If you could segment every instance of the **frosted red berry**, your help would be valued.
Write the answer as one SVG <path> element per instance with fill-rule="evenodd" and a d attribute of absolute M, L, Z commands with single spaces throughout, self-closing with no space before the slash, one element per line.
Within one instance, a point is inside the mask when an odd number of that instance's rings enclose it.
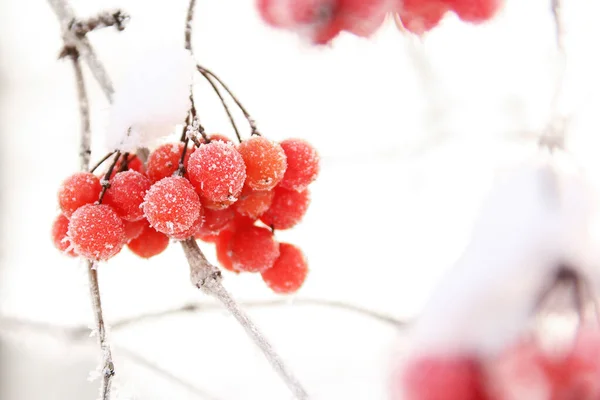
<path fill-rule="evenodd" d="M 204 233 L 218 233 L 227 227 L 234 218 L 234 211 L 230 208 L 222 210 L 211 210 L 209 209 L 205 210 L 204 217 L 201 227 L 201 231 Z"/>
<path fill-rule="evenodd" d="M 241 192 L 246 176 L 246 170 L 242 156 L 240 154 L 232 144 L 225 143 L 221 141 L 213 141 L 212 143 L 201 145 L 190 157 L 188 164 L 188 176 L 200 196 L 205 199 L 212 202 L 220 202 L 235 201 Z"/>
<path fill-rule="evenodd" d="M 178 142 L 179 143 L 168 144 L 164 144 L 155 149 L 149 156 L 147 163 L 147 174 L 152 182 L 156 182 L 166 177 L 170 177 L 178 170 L 182 152 L 184 147 L 184 143 Z M 186 154 L 184 158 L 184 167 L 187 168 L 187 164 L 190 156 L 196 148 L 190 147 L 186 149 Z"/>
<path fill-rule="evenodd" d="M 141 209 L 141 205 L 144 200 L 145 195 L 151 186 L 151 182 L 149 178 L 139 172 L 132 170 L 117 173 L 110 181 L 110 186 L 106 191 L 104 196 L 103 203 L 112 206 L 122 219 L 129 221 L 136 221 L 144 218 L 143 210 Z"/>
<path fill-rule="evenodd" d="M 124 226 L 126 239 L 128 242 L 133 239 L 137 238 L 148 224 L 147 220 L 142 219 L 135 221 L 124 221 Z"/>
<path fill-rule="evenodd" d="M 217 134 L 214 134 L 208 135 L 209 140 L 212 141 L 222 141 L 226 143 L 233 143 L 233 141 L 231 139 L 224 135 L 216 133 Z M 199 140 L 200 142 L 206 144 L 207 142 L 203 139 L 205 138 L 200 137 Z"/>
<path fill-rule="evenodd" d="M 416 34 L 421 35 L 429 31 L 438 25 L 444 16 L 450 9 L 450 7 L 445 0 L 432 0 L 428 1 L 416 0 L 404 0 L 400 2 L 398 14 L 404 27 L 409 31 Z"/>
<path fill-rule="evenodd" d="M 76 210 L 72 215 L 69 223 L 68 236 L 76 253 L 85 258 L 95 260 L 108 260 L 119 252 L 122 248 L 126 241 L 124 223 L 113 208 L 107 205 L 87 204 Z"/>
<path fill-rule="evenodd" d="M 189 238 L 193 237 L 198 233 L 203 222 L 203 218 L 204 218 L 201 213 L 201 216 L 194 222 L 190 228 L 181 232 L 176 232 L 168 236 L 170 237 L 177 240 L 185 240 Z"/>
<path fill-rule="evenodd" d="M 217 259 L 220 265 L 225 269 L 232 272 L 239 273 L 234 267 L 229 248 L 232 236 L 233 236 L 234 232 L 233 230 L 223 230 L 218 236 L 215 242 L 216 248 L 216 253 Z"/>
<path fill-rule="evenodd" d="M 444 0 L 448 7 L 454 11 L 459 17 L 461 19 L 467 22 L 476 23 L 484 22 L 491 19 L 500 9 L 502 4 L 502 0 Z"/>
<path fill-rule="evenodd" d="M 151 258 L 163 252 L 168 246 L 169 242 L 169 238 L 164 234 L 155 230 L 147 224 L 139 236 L 128 243 L 128 248 L 135 254 L 143 258 Z"/>
<path fill-rule="evenodd" d="M 207 209 L 216 210 L 223 210 L 228 208 L 233 204 L 236 202 L 237 198 L 232 198 L 222 201 L 214 201 L 201 197 L 201 202 L 203 206 Z"/>
<path fill-rule="evenodd" d="M 272 204 L 274 194 L 274 190 L 264 191 L 254 191 L 245 187 L 238 201 L 233 206 L 238 214 L 254 219 L 256 219 L 266 212 Z"/>
<path fill-rule="evenodd" d="M 59 214 L 53 223 L 52 228 L 51 234 L 53 242 L 56 248 L 64 254 L 74 257 L 78 256 L 70 247 L 70 242 L 67 236 L 69 221 L 63 214 Z"/>
<path fill-rule="evenodd" d="M 256 226 L 243 227 L 236 230 L 230 240 L 229 246 L 230 256 L 233 263 L 233 269 L 246 272 L 262 272 L 272 267 L 279 255 L 279 248 L 278 244 L 275 240 L 272 232 L 268 229 Z"/>
<path fill-rule="evenodd" d="M 246 166 L 246 180 L 245 184 L 253 190 L 264 191 L 273 189 L 282 179 L 286 170 L 287 164 L 285 152 L 280 145 L 261 136 L 253 136 L 239 144 L 238 149 L 243 159 Z"/>
<path fill-rule="evenodd" d="M 193 236 L 197 239 L 202 241 L 206 243 L 213 243 L 213 244 L 217 242 L 219 234 L 209 233 L 203 232 L 200 228 L 197 233 Z"/>
<path fill-rule="evenodd" d="M 135 155 L 128 155 L 126 169 L 123 169 L 123 156 L 118 160 L 111 174 L 110 179 L 111 179 L 119 172 L 126 170 L 131 170 L 136 171 L 142 174 L 146 174 L 146 169 L 144 165 L 140 159 Z"/>
<path fill-rule="evenodd" d="M 299 223 L 303 218 L 308 208 L 310 201 L 309 193 L 308 189 L 299 192 L 278 187 L 273 191 L 275 192 L 271 206 L 259 219 L 268 226 L 278 230 L 290 229 Z"/>
<path fill-rule="evenodd" d="M 320 159 L 316 150 L 306 141 L 299 139 L 288 139 L 281 142 L 281 147 L 285 152 L 287 159 L 287 168 L 283 178 L 279 185 L 281 187 L 292 190 L 301 191 L 305 189 L 317 178 L 320 168 Z"/>
<path fill-rule="evenodd" d="M 98 200 L 101 190 L 101 185 L 98 177 L 88 172 L 80 172 L 72 175 L 63 182 L 58 192 L 58 200 L 59 206 L 65 216 L 70 217 L 73 212 L 84 205 L 93 203 Z"/>
<path fill-rule="evenodd" d="M 480 364 L 475 358 L 464 356 L 424 356 L 409 360 L 399 378 L 395 376 L 393 400 L 488 400 L 484 387 L 483 376 Z"/>
<path fill-rule="evenodd" d="M 295 292 L 300 289 L 304 282 L 308 273 L 308 266 L 306 258 L 300 249 L 292 244 L 284 243 L 280 243 L 279 248 L 280 254 L 273 266 L 262 273 L 262 278 L 269 288 L 276 293 L 283 294 L 290 294 Z"/>
<path fill-rule="evenodd" d="M 144 214 L 151 226 L 158 231 L 168 235 L 180 233 L 189 229 L 198 219 L 201 215 L 202 211 L 202 207 L 198 196 L 194 189 L 187 179 L 176 176 L 164 178 L 153 184 L 146 194 L 142 207 Z"/>

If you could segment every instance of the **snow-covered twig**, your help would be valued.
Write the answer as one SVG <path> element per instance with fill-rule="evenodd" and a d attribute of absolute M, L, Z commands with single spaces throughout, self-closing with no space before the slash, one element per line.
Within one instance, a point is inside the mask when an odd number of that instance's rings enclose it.
<path fill-rule="evenodd" d="M 283 361 L 257 327 L 235 301 L 221 283 L 221 273 L 216 267 L 209 263 L 198 246 L 196 239 L 190 239 L 180 242 L 190 265 L 190 277 L 193 284 L 204 292 L 220 301 L 237 320 L 243 327 L 248 335 L 261 350 L 274 369 L 284 381 L 297 399 L 301 400 L 308 399 L 308 394 L 298 380 L 286 366 Z"/>
<path fill-rule="evenodd" d="M 120 10 L 117 10 L 113 12 L 104 12 L 85 20 L 78 20 L 80 21 L 73 20 L 69 28 L 75 35 L 81 38 L 91 31 L 102 28 L 114 26 L 119 32 L 125 29 L 125 23 L 129 20 L 129 16 Z"/>

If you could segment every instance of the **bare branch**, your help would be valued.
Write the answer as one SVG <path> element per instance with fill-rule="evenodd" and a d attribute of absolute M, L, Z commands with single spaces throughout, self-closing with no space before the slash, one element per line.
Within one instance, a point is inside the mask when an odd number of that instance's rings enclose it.
<path fill-rule="evenodd" d="M 76 20 L 74 11 L 66 0 L 48 0 L 59 21 L 63 35 L 64 40 L 66 45 L 75 47 L 81 57 L 86 63 L 97 81 L 100 85 L 105 95 L 109 101 L 112 101 L 112 96 L 114 92 L 113 85 L 103 65 L 98 58 L 89 41 L 86 37 L 77 37 L 69 28 L 72 21 Z"/>
<path fill-rule="evenodd" d="M 248 335 L 261 350 L 274 369 L 280 376 L 297 399 L 301 400 L 308 399 L 308 394 L 298 380 L 286 366 L 283 361 L 275 351 L 258 328 L 241 309 L 226 290 L 221 283 L 221 276 L 220 271 L 206 260 L 195 239 L 189 239 L 181 242 L 184 251 L 190 267 L 190 275 L 192 283 L 201 290 L 207 294 L 219 300 L 237 320 L 243 327 Z"/>
<path fill-rule="evenodd" d="M 91 31 L 102 28 L 114 26 L 119 32 L 125 29 L 125 23 L 129 20 L 129 16 L 120 10 L 112 12 L 103 12 L 94 17 L 83 20 L 73 20 L 70 24 L 69 28 L 77 37 L 81 38 Z"/>
<path fill-rule="evenodd" d="M 196 1 L 197 0 L 190 0 L 189 4 L 186 18 L 185 33 L 185 49 L 192 51 L 191 41 L 192 35 L 192 26 Z"/>

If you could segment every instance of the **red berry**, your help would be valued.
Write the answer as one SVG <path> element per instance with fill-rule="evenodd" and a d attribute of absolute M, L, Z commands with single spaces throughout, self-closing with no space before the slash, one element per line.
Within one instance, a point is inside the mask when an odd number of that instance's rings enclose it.
<path fill-rule="evenodd" d="M 215 242 L 217 259 L 222 267 L 227 270 L 232 272 L 239 273 L 234 267 L 231 257 L 229 249 L 231 239 L 234 233 L 234 230 L 225 230 L 219 234 Z"/>
<path fill-rule="evenodd" d="M 274 197 L 271 206 L 260 218 L 266 225 L 278 230 L 283 230 L 291 228 L 299 223 L 305 215 L 310 201 L 308 189 L 301 192 L 299 192 L 278 187 L 275 191 Z"/>
<path fill-rule="evenodd" d="M 308 272 L 308 265 L 303 253 L 298 247 L 287 243 L 280 243 L 279 246 L 280 255 L 276 260 L 272 268 L 262 272 L 262 277 L 267 286 L 272 289 L 275 293 L 284 294 L 294 293 L 301 287 L 305 280 Z"/>
<path fill-rule="evenodd" d="M 403 0 L 398 14 L 404 27 L 409 31 L 416 34 L 421 35 L 436 27 L 449 9 L 446 0 L 432 0 L 428 1 L 416 0 Z"/>
<path fill-rule="evenodd" d="M 113 208 L 107 205 L 88 204 L 81 207 L 74 212 L 71 217 L 68 230 L 68 236 L 73 246 L 76 253 L 85 258 L 95 260 L 107 260 L 117 254 L 122 248 L 126 241 L 124 223 Z"/>
<path fill-rule="evenodd" d="M 156 182 L 166 177 L 170 177 L 176 172 L 179 167 L 179 163 L 184 146 L 184 144 L 180 142 L 172 144 L 163 144 L 153 151 L 149 156 L 147 164 L 147 174 L 152 182 Z M 196 149 L 192 147 L 187 148 L 184 160 L 184 167 L 187 168 L 187 164 L 190 156 Z"/>
<path fill-rule="evenodd" d="M 209 233 L 204 233 L 201 229 L 193 236 L 197 239 L 202 241 L 206 243 L 216 243 L 218 239 L 219 234 Z"/>
<path fill-rule="evenodd" d="M 468 22 L 479 23 L 489 20 L 498 12 L 502 4 L 502 0 L 443 0 L 459 17 L 461 19 Z"/>
<path fill-rule="evenodd" d="M 280 143 L 286 155 L 287 159 L 287 167 L 283 179 L 278 186 L 291 190 L 301 191 L 305 189 L 316 179 L 320 169 L 320 158 L 316 151 L 310 144 L 303 140 L 299 139 L 287 139 Z"/>
<path fill-rule="evenodd" d="M 124 225 L 126 240 L 129 241 L 136 238 L 141 234 L 144 229 L 148 224 L 147 219 L 143 219 L 136 221 L 123 221 Z"/>
<path fill-rule="evenodd" d="M 164 178 L 155 183 L 148 191 L 142 204 L 144 214 L 151 226 L 158 231 L 168 235 L 178 234 L 190 229 L 202 214 L 202 207 L 198 196 L 194 189 L 187 179 L 176 176 Z"/>
<path fill-rule="evenodd" d="M 188 164 L 188 173 L 190 181 L 194 186 L 201 197 L 212 202 L 220 202 L 235 201 L 241 192 L 246 176 L 244 161 L 242 157 L 232 144 L 225 143 L 221 141 L 214 141 L 210 143 L 202 145 L 191 155 Z"/>
<path fill-rule="evenodd" d="M 214 234 L 218 233 L 225 229 L 234 218 L 235 215 L 233 210 L 230 208 L 222 210 L 214 210 L 206 209 L 204 215 L 204 219 L 200 229 L 201 233 L 207 234 L 211 233 Z"/>
<path fill-rule="evenodd" d="M 203 197 L 201 197 L 201 202 L 203 206 L 207 209 L 216 210 L 223 210 L 228 208 L 237 201 L 235 200 L 237 199 L 233 198 L 228 200 L 216 202 L 211 200 L 209 200 Z"/>
<path fill-rule="evenodd" d="M 256 226 L 251 226 L 242 228 L 236 230 L 230 240 L 229 246 L 230 254 L 234 269 L 247 272 L 262 272 L 272 267 L 275 261 L 279 256 L 279 248 L 278 243 L 274 240 L 273 233 L 269 230 L 265 228 Z"/>
<path fill-rule="evenodd" d="M 218 134 L 214 134 L 208 135 L 209 140 L 212 141 L 222 141 L 226 143 L 233 143 L 233 141 L 224 135 L 220 134 L 216 133 Z M 201 143 L 207 144 L 206 143 L 206 142 L 201 136 L 199 139 Z"/>
<path fill-rule="evenodd" d="M 282 179 L 286 170 L 287 165 L 285 153 L 280 145 L 260 136 L 254 136 L 238 145 L 238 149 L 243 159 L 246 166 L 246 180 L 245 184 L 253 190 L 264 191 L 273 189 Z"/>
<path fill-rule="evenodd" d="M 84 205 L 93 203 L 98 200 L 101 190 L 101 186 L 98 177 L 88 172 L 80 172 L 72 175 L 63 182 L 58 192 L 58 199 L 59 205 L 63 213 L 66 217 L 70 217 L 73 212 Z"/>
<path fill-rule="evenodd" d="M 409 361 L 404 370 L 402 376 L 398 382 L 394 382 L 394 386 L 401 384 L 401 389 L 396 388 L 393 399 L 412 400 L 487 400 L 483 385 L 482 372 L 479 364 L 475 359 L 465 356 L 436 356 L 428 357 L 421 357 Z"/>
<path fill-rule="evenodd" d="M 69 221 L 63 214 L 60 214 L 55 220 L 52 226 L 52 231 L 51 233 L 53 242 L 56 248 L 64 254 L 74 257 L 78 255 L 70 248 L 71 246 L 67 236 Z"/>
<path fill-rule="evenodd" d="M 240 198 L 233 206 L 240 215 L 246 216 L 252 219 L 256 219 L 268 210 L 272 203 L 274 195 L 274 190 L 264 191 L 254 191 L 245 187 L 240 196 Z"/>
<path fill-rule="evenodd" d="M 110 186 L 105 193 L 104 199 L 104 203 L 114 208 L 122 219 L 129 221 L 136 221 L 144 218 L 143 211 L 140 206 L 144 200 L 144 196 L 151 186 L 151 180 L 144 175 L 132 169 L 127 171 L 118 173 L 110 180 Z"/>
<path fill-rule="evenodd" d="M 164 234 L 155 230 L 155 229 L 146 224 L 142 232 L 139 236 L 128 243 L 128 248 L 135 254 L 143 258 L 150 258 L 163 252 L 168 246 L 169 242 L 169 238 Z"/>
<path fill-rule="evenodd" d="M 174 239 L 179 240 L 185 240 L 189 238 L 193 237 L 198 233 L 203 222 L 203 216 L 201 215 L 194 223 L 190 228 L 182 232 L 174 233 L 170 235 L 169 236 Z"/>

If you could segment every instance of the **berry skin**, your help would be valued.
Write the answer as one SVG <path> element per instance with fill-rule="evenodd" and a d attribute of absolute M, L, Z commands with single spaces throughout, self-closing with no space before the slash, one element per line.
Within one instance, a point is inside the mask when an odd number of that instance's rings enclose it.
<path fill-rule="evenodd" d="M 124 223 L 113 208 L 107 205 L 87 204 L 76 210 L 72 215 L 69 223 L 68 232 L 68 236 L 76 253 L 88 259 L 104 261 L 109 259 L 118 253 L 126 242 Z"/>
<path fill-rule="evenodd" d="M 225 143 L 221 141 L 214 141 L 210 143 L 201 145 L 190 157 L 188 164 L 188 174 L 190 181 L 194 186 L 199 195 L 204 199 L 215 203 L 235 201 L 240 194 L 246 178 L 246 170 L 242 156 L 240 154 L 232 144 Z"/>
<path fill-rule="evenodd" d="M 411 359 L 406 366 L 399 382 L 394 382 L 395 392 L 392 398 L 398 400 L 487 400 L 482 380 L 482 372 L 478 362 L 472 358 L 457 356 L 452 357 L 434 356 Z M 395 386 L 400 383 L 400 390 Z"/>
<path fill-rule="evenodd" d="M 273 233 L 269 230 L 265 228 L 256 226 L 251 226 L 237 229 L 230 239 L 229 248 L 229 254 L 233 263 L 233 269 L 246 272 L 262 272 L 271 268 L 280 254 L 278 243 L 274 240 Z"/>
<path fill-rule="evenodd" d="M 450 10 L 450 6 L 446 3 L 451 0 L 432 0 L 428 1 L 416 0 L 404 0 L 400 2 L 400 7 L 398 13 L 404 27 L 409 31 L 418 35 L 422 35 L 437 26 L 444 16 Z M 460 0 L 465 2 L 472 0 Z"/>
<path fill-rule="evenodd" d="M 164 234 L 155 230 L 147 224 L 139 236 L 128 243 L 128 248 L 135 254 L 143 258 L 150 258 L 163 252 L 168 246 L 169 242 L 169 238 Z"/>
<path fill-rule="evenodd" d="M 194 235 L 195 239 L 201 240 L 202 241 L 206 243 L 211 243 L 216 244 L 219 234 L 207 233 L 203 232 L 200 228 L 199 231 Z"/>
<path fill-rule="evenodd" d="M 174 176 L 165 178 L 153 184 L 146 194 L 142 206 L 144 214 L 152 227 L 158 231 L 168 235 L 178 234 L 190 229 L 202 214 L 202 207 L 198 196 L 189 181 L 182 177 Z"/>
<path fill-rule="evenodd" d="M 320 159 L 318 154 L 312 146 L 304 140 L 298 139 L 288 139 L 281 142 L 281 146 L 286 154 L 287 160 L 287 167 L 283 179 L 278 186 L 291 190 L 301 191 L 305 189 L 317 178 L 320 168 Z"/>
<path fill-rule="evenodd" d="M 63 182 L 58 192 L 58 201 L 60 208 L 65 216 L 69 218 L 77 209 L 86 204 L 94 203 L 98 200 L 101 190 L 101 186 L 99 178 L 88 172 L 80 172 L 72 175 Z"/>
<path fill-rule="evenodd" d="M 309 191 L 307 190 L 299 192 L 278 187 L 275 191 L 274 197 L 271 206 L 260 218 L 263 223 L 278 230 L 283 230 L 292 228 L 300 222 L 304 216 L 308 208 L 310 202 Z"/>
<path fill-rule="evenodd" d="M 55 220 L 53 224 L 51 233 L 53 242 L 56 248 L 64 254 L 68 255 L 72 257 L 77 257 L 77 254 L 70 248 L 70 244 L 67 236 L 69 221 L 63 214 L 60 214 Z"/>
<path fill-rule="evenodd" d="M 233 206 L 240 215 L 248 217 L 252 219 L 256 219 L 266 212 L 272 204 L 274 194 L 274 190 L 264 191 L 252 191 L 251 189 L 245 188 L 240 196 L 240 198 Z"/>
<path fill-rule="evenodd" d="M 144 200 L 144 196 L 151 186 L 151 180 L 144 175 L 132 169 L 127 171 L 118 173 L 110 180 L 110 186 L 105 193 L 104 199 L 104 203 L 114 208 L 122 219 L 129 221 L 137 221 L 144 218 L 143 211 L 140 206 Z"/>
<path fill-rule="evenodd" d="M 246 180 L 245 184 L 253 190 L 264 191 L 273 189 L 282 179 L 286 170 L 287 165 L 285 152 L 280 145 L 260 136 L 254 136 L 238 145 L 238 149 L 243 159 L 246 166 Z"/>
<path fill-rule="evenodd" d="M 280 243 L 279 246 L 280 255 L 276 260 L 272 268 L 262 272 L 262 278 L 269 288 L 276 293 L 283 294 L 290 294 L 295 292 L 301 287 L 305 280 L 308 273 L 308 265 L 305 257 L 301 250 L 297 247 L 287 243 Z"/>
<path fill-rule="evenodd" d="M 128 242 L 133 239 L 137 238 L 143 231 L 145 227 L 149 224 L 146 219 L 142 219 L 137 221 L 123 221 L 124 225 L 126 240 Z"/>
<path fill-rule="evenodd" d="M 226 228 L 231 222 L 234 218 L 235 214 L 231 207 L 223 210 L 211 210 L 209 209 L 205 210 L 204 217 L 200 230 L 200 233 L 207 234 L 217 234 Z"/>
<path fill-rule="evenodd" d="M 228 208 L 233 204 L 235 203 L 237 199 L 236 198 L 232 198 L 224 201 L 214 202 L 216 201 L 209 200 L 203 197 L 201 197 L 201 202 L 206 209 L 217 210 L 224 210 Z"/>
<path fill-rule="evenodd" d="M 216 253 L 217 259 L 221 266 L 225 269 L 231 272 L 240 273 L 235 268 L 232 261 L 229 249 L 230 244 L 234 231 L 232 230 L 225 230 L 219 234 L 215 242 L 216 248 Z"/>
<path fill-rule="evenodd" d="M 147 175 L 153 183 L 158 181 L 166 177 L 170 177 L 176 172 L 179 167 L 179 163 L 184 146 L 184 144 L 180 142 L 172 144 L 165 144 L 160 146 L 152 152 L 149 156 L 147 164 Z M 195 151 L 195 148 L 189 147 L 184 158 L 184 167 L 186 168 L 191 154 Z"/>
<path fill-rule="evenodd" d="M 208 135 L 209 140 L 212 141 L 222 141 L 226 143 L 232 143 L 233 145 L 233 141 L 224 135 L 220 134 L 216 133 L 218 134 L 214 134 Z M 207 142 L 201 137 L 198 138 L 201 143 L 206 144 Z"/>
<path fill-rule="evenodd" d="M 203 216 L 201 215 L 193 224 L 190 228 L 182 232 L 174 233 L 170 235 L 169 236 L 174 239 L 179 240 L 185 240 L 189 238 L 194 237 L 199 231 L 203 222 Z"/>

